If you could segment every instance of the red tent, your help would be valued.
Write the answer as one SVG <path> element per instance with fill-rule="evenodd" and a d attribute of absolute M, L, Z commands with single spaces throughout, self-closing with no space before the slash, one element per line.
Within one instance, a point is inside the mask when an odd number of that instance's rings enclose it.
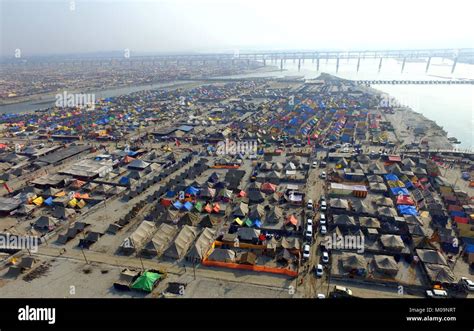
<path fill-rule="evenodd" d="M 127 156 L 124 157 L 123 162 L 127 164 L 133 161 L 134 160 L 136 159 L 132 157 L 131 157 L 127 155 Z"/>
<path fill-rule="evenodd" d="M 468 224 L 469 222 L 468 218 L 456 216 L 453 218 L 455 222 L 464 224 Z"/>
<path fill-rule="evenodd" d="M 262 192 L 268 192 L 272 193 L 276 191 L 277 186 L 268 182 L 264 183 L 263 183 L 260 188 Z"/>
<path fill-rule="evenodd" d="M 396 200 L 397 205 L 415 205 L 414 201 L 408 196 L 404 195 L 399 195 L 397 198 L 397 202 Z"/>
<path fill-rule="evenodd" d="M 247 195 L 245 191 L 240 191 L 237 196 L 238 197 L 246 197 Z"/>
<path fill-rule="evenodd" d="M 162 203 L 160 204 L 166 207 L 169 207 L 172 203 L 173 202 L 169 199 L 161 199 L 160 203 Z"/>

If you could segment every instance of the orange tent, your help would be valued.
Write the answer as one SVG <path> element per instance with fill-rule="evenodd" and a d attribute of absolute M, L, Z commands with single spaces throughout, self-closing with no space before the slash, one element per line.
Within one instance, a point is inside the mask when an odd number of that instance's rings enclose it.
<path fill-rule="evenodd" d="M 292 225 L 297 226 L 298 222 L 298 221 L 294 215 L 290 215 L 287 219 L 287 223 L 291 223 Z"/>
<path fill-rule="evenodd" d="M 218 203 L 214 203 L 212 210 L 213 212 L 218 213 L 220 210 L 220 205 Z"/>
<path fill-rule="evenodd" d="M 212 211 L 212 206 L 211 208 L 210 204 L 206 204 L 206 207 L 205 205 L 204 209 L 207 213 L 211 213 Z"/>
<path fill-rule="evenodd" d="M 127 164 L 133 161 L 134 160 L 136 159 L 132 157 L 131 157 L 127 155 L 128 156 L 125 156 L 123 160 L 125 164 L 126 163 Z"/>
<path fill-rule="evenodd" d="M 73 181 L 71 185 L 71 187 L 75 188 L 79 188 L 83 186 L 83 184 L 84 186 L 86 182 L 82 181 L 77 179 L 78 180 Z"/>

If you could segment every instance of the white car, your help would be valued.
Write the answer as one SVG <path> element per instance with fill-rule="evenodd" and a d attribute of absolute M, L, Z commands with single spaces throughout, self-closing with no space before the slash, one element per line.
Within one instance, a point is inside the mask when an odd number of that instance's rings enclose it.
<path fill-rule="evenodd" d="M 323 171 L 320 176 L 322 180 L 323 179 L 326 179 L 327 175 L 326 177 L 326 173 L 327 172 Z"/>
<path fill-rule="evenodd" d="M 326 211 L 327 209 L 327 205 L 326 201 L 321 201 L 320 208 L 321 211 Z"/>
<path fill-rule="evenodd" d="M 320 233 L 323 235 L 327 234 L 327 229 L 325 225 L 322 225 L 320 228 Z"/>
<path fill-rule="evenodd" d="M 469 291 L 474 291 L 474 282 L 471 280 L 465 277 L 462 277 L 460 282 L 461 282 L 464 287 Z"/>
<path fill-rule="evenodd" d="M 328 252 L 324 251 L 322 255 L 322 262 L 325 264 L 329 263 L 329 256 Z"/>
<path fill-rule="evenodd" d="M 320 216 L 320 222 L 319 220 L 320 225 L 326 225 L 326 215 L 323 213 L 321 213 Z"/>
<path fill-rule="evenodd" d="M 324 294 L 320 293 L 318 293 L 317 296 L 318 299 L 325 299 L 326 297 Z"/>
<path fill-rule="evenodd" d="M 310 255 L 310 246 L 309 244 L 305 244 L 303 247 L 303 258 L 308 259 L 309 259 Z"/>
<path fill-rule="evenodd" d="M 316 270 L 316 276 L 318 277 L 322 277 L 324 272 L 323 267 L 321 264 L 318 264 Z"/>
<path fill-rule="evenodd" d="M 307 219 L 307 226 L 313 226 L 313 220 L 311 219 Z"/>
<path fill-rule="evenodd" d="M 312 225 L 307 225 L 305 235 L 308 240 L 312 240 L 313 238 L 313 229 Z"/>
<path fill-rule="evenodd" d="M 433 289 L 431 290 L 426 290 L 426 296 L 430 298 L 447 298 L 448 296 L 447 292 L 444 290 L 437 289 Z"/>
<path fill-rule="evenodd" d="M 317 168 L 317 163 L 315 160 L 312 164 L 312 168 Z"/>
<path fill-rule="evenodd" d="M 313 203 L 312 199 L 309 199 L 307 203 L 307 209 L 308 209 L 312 210 L 313 208 Z"/>

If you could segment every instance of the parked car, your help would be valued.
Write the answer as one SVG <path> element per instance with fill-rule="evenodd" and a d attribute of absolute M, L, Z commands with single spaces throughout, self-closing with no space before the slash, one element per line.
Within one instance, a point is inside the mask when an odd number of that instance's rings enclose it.
<path fill-rule="evenodd" d="M 313 220 L 309 218 L 308 218 L 306 222 L 308 226 L 313 226 Z"/>
<path fill-rule="evenodd" d="M 321 161 L 319 164 L 319 168 L 325 168 L 327 164 L 325 161 Z"/>
<path fill-rule="evenodd" d="M 327 234 L 327 229 L 325 225 L 322 225 L 320 228 L 320 233 L 323 235 Z"/>
<path fill-rule="evenodd" d="M 322 277 L 324 272 L 323 266 L 320 264 L 318 264 L 316 268 L 316 276 L 318 277 Z"/>
<path fill-rule="evenodd" d="M 426 290 L 426 292 L 425 293 L 428 298 L 447 298 L 448 296 L 448 295 L 447 291 L 440 289 L 429 289 L 431 290 Z"/>
<path fill-rule="evenodd" d="M 320 219 L 319 221 L 320 225 L 326 225 L 327 221 L 326 219 L 326 215 L 323 213 L 320 214 Z"/>
<path fill-rule="evenodd" d="M 312 163 L 312 168 L 317 168 L 317 162 L 315 161 L 313 162 Z"/>
<path fill-rule="evenodd" d="M 313 200 L 311 199 L 309 199 L 307 203 L 307 209 L 313 210 Z"/>
<path fill-rule="evenodd" d="M 327 172 L 323 171 L 320 176 L 321 179 L 326 179 L 327 178 L 326 173 Z"/>
<path fill-rule="evenodd" d="M 336 285 L 334 288 L 333 293 L 333 294 L 337 294 L 347 296 L 352 296 L 352 290 L 346 287 Z"/>
<path fill-rule="evenodd" d="M 305 244 L 303 247 L 303 258 L 308 259 L 309 259 L 310 255 L 310 246 L 309 244 Z"/>
<path fill-rule="evenodd" d="M 318 299 L 325 299 L 326 297 L 324 294 L 320 293 L 318 293 L 317 296 Z"/>
<path fill-rule="evenodd" d="M 329 255 L 327 251 L 325 251 L 324 253 L 323 251 L 322 257 L 321 259 L 324 264 L 330 263 L 329 262 Z"/>
<path fill-rule="evenodd" d="M 326 211 L 327 209 L 327 203 L 324 199 L 324 201 L 321 201 L 320 206 L 320 210 L 322 211 Z"/>
<path fill-rule="evenodd" d="M 313 229 L 312 225 L 307 225 L 305 235 L 306 239 L 311 240 L 313 239 Z"/>
<path fill-rule="evenodd" d="M 474 282 L 471 280 L 465 277 L 461 277 L 460 283 L 461 283 L 466 290 L 470 291 L 474 291 Z"/>

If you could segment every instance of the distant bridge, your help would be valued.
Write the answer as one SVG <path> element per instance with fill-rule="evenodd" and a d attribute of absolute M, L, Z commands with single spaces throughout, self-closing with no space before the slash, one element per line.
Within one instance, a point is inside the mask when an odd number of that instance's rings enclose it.
<path fill-rule="evenodd" d="M 353 83 L 360 85 L 378 85 L 382 84 L 399 85 L 434 85 L 438 84 L 451 85 L 459 85 L 474 84 L 474 80 L 352 80 Z"/>
<path fill-rule="evenodd" d="M 2 61 L 3 65 L 52 64 L 99 65 L 122 64 L 145 64 L 149 63 L 160 64 L 180 63 L 197 64 L 211 61 L 216 62 L 229 61 L 233 63 L 244 61 L 248 64 L 252 61 L 261 61 L 265 66 L 268 62 L 279 63 L 282 71 L 287 60 L 298 61 L 298 69 L 305 60 L 316 62 L 316 70 L 319 71 L 320 60 L 336 59 L 336 73 L 339 68 L 339 60 L 357 59 L 357 71 L 359 71 L 361 59 L 379 59 L 379 71 L 382 67 L 383 59 L 391 58 L 402 61 L 401 70 L 403 73 L 406 61 L 421 61 L 426 64 L 426 73 L 430 68 L 431 58 L 438 58 L 449 59 L 453 61 L 451 72 L 454 71 L 459 58 L 474 58 L 474 48 L 462 48 L 460 49 L 435 49 L 401 50 L 359 50 L 337 51 L 323 51 L 319 50 L 309 51 L 274 51 L 242 52 L 236 51 L 232 53 L 199 53 L 177 54 L 139 55 L 133 55 L 133 52 L 125 52 L 119 55 L 111 56 L 74 56 L 32 57 L 10 58 Z"/>

